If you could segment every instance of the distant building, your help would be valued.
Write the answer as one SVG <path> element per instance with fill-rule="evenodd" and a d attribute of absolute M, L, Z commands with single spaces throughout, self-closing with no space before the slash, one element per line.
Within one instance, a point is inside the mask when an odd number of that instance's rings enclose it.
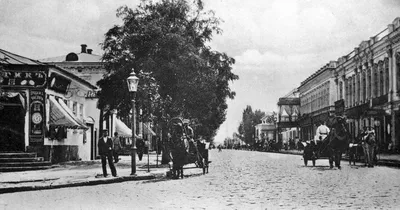
<path fill-rule="evenodd" d="M 256 125 L 255 128 L 255 137 L 258 141 L 262 141 L 263 139 L 276 140 L 276 124 L 277 116 L 275 112 L 267 112 L 261 119 L 261 123 Z"/>
<path fill-rule="evenodd" d="M 291 139 L 298 139 L 299 135 L 299 129 L 298 118 L 300 114 L 300 108 L 299 89 L 295 88 L 283 97 L 279 98 L 279 100 L 277 104 L 279 109 L 277 121 L 277 137 L 279 142 L 286 143 Z"/>
<path fill-rule="evenodd" d="M 322 123 L 326 121 L 331 116 L 335 115 L 336 88 L 334 76 L 336 67 L 337 67 L 337 62 L 331 61 L 313 74 L 303 81 L 298 89 L 299 90 L 300 104 L 300 108 L 299 125 L 301 129 L 300 139 L 305 140 L 309 140 L 314 139 L 315 133 L 318 126 Z"/>

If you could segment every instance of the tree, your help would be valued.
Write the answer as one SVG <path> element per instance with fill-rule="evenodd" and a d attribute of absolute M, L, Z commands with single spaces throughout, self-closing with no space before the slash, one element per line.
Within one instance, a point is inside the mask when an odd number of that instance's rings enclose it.
<path fill-rule="evenodd" d="M 239 134 L 244 138 L 242 139 L 246 144 L 250 144 L 250 145 L 254 144 L 255 132 L 255 125 L 261 123 L 261 118 L 266 114 L 260 110 L 256 110 L 255 112 L 252 111 L 252 107 L 249 105 L 247 105 L 243 112 L 242 116 L 242 120 L 238 128 L 238 130 Z"/>
<path fill-rule="evenodd" d="M 109 72 L 98 84 L 101 88 L 99 104 L 100 109 L 108 105 L 112 109 L 117 109 L 120 116 L 128 116 L 130 107 L 130 100 L 125 80 L 133 69 L 140 79 L 137 100 L 144 113 L 148 115 L 147 119 L 157 123 L 163 130 L 166 136 L 167 123 L 171 118 L 177 116 L 190 119 L 195 126 L 195 132 L 209 139 L 214 137 L 218 128 L 225 120 L 227 105 L 227 98 L 234 99 L 235 93 L 229 88 L 229 81 L 237 80 L 238 76 L 230 72 L 235 60 L 224 53 L 212 50 L 207 44 L 212 40 L 213 34 L 220 34 L 221 30 L 219 27 L 220 19 L 216 18 L 213 11 L 204 11 L 202 0 L 194 0 L 190 2 L 183 0 L 164 0 L 157 2 L 144 0 L 134 10 L 124 6 L 117 9 L 117 17 L 122 18 L 123 24 L 114 26 L 106 33 L 102 48 L 105 52 L 102 59 L 106 62 L 106 67 Z"/>

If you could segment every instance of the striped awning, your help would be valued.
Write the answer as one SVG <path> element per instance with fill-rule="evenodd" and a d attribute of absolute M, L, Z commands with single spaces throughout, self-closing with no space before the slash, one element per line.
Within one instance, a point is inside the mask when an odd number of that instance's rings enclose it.
<path fill-rule="evenodd" d="M 76 117 L 73 113 L 63 101 L 59 100 L 58 100 L 53 96 L 49 96 L 50 104 L 50 119 L 49 124 L 50 126 L 63 127 L 75 129 L 88 129 L 82 121 Z"/>

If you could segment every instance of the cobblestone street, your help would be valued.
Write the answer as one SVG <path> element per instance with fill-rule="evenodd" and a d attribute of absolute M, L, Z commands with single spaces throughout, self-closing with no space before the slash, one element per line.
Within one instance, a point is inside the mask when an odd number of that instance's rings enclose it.
<path fill-rule="evenodd" d="M 270 153 L 244 151 L 224 150 L 220 152 L 210 150 L 210 173 L 203 176 L 200 169 L 191 169 L 185 170 L 186 178 L 177 180 L 166 179 L 145 181 L 136 181 L 95 186 L 15 193 L 0 195 L 0 209 L 7 209 L 400 209 L 400 181 L 400 170 L 395 168 L 381 167 L 368 168 L 360 166 L 349 166 L 347 162 L 342 162 L 342 170 L 334 169 L 329 169 L 328 160 L 317 160 L 317 167 L 304 166 L 301 156 Z"/>

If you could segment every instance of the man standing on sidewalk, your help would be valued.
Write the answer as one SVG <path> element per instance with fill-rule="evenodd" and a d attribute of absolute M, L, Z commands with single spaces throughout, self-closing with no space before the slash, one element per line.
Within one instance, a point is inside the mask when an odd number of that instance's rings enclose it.
<path fill-rule="evenodd" d="M 114 162 L 117 163 L 119 162 L 119 154 L 121 150 L 122 146 L 121 145 L 120 139 L 118 135 L 118 132 L 114 132 L 114 136 L 112 142 L 113 140 L 113 144 L 114 148 L 113 146 L 114 151 L 113 149 Z"/>
<path fill-rule="evenodd" d="M 101 158 L 102 168 L 104 177 L 107 177 L 108 173 L 107 175 L 106 161 L 108 161 L 109 166 L 111 170 L 112 176 L 116 177 L 118 175 L 117 174 L 113 161 L 113 143 L 111 139 L 111 138 L 108 137 L 108 130 L 103 130 L 102 135 L 102 136 L 99 140 L 98 147 Z"/>

